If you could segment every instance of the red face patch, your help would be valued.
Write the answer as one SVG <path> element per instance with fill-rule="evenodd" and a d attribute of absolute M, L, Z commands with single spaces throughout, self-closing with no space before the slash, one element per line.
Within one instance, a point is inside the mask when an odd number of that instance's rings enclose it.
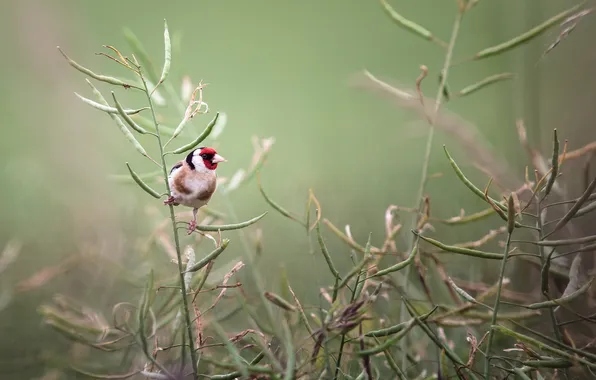
<path fill-rule="evenodd" d="M 216 153 L 215 149 L 209 147 L 205 147 L 200 150 L 200 156 L 202 157 L 205 167 L 210 170 L 214 170 L 216 169 L 218 164 L 212 162 L 213 158 Z"/>

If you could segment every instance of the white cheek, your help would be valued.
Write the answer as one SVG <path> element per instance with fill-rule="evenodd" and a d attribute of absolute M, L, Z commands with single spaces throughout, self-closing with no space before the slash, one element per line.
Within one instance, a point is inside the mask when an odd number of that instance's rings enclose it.
<path fill-rule="evenodd" d="M 204 161 L 203 160 L 200 156 L 195 156 L 192 161 L 195 167 L 195 169 L 198 173 L 199 172 L 209 173 L 210 171 L 205 165 Z"/>

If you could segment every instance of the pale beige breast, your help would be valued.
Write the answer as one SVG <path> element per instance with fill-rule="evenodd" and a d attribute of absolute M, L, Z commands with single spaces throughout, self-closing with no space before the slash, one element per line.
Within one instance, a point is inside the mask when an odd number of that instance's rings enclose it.
<path fill-rule="evenodd" d="M 198 172 L 194 171 L 187 175 L 184 179 L 184 188 L 193 190 L 188 194 L 189 198 L 193 198 L 202 201 L 208 201 L 216 190 L 217 184 L 216 177 L 214 172 L 204 173 L 206 172 Z"/>

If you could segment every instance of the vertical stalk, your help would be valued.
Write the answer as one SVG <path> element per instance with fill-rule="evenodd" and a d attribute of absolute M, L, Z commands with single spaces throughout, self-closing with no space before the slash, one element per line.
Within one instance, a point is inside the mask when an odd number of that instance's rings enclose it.
<path fill-rule="evenodd" d="M 245 256 L 249 261 L 251 273 L 259 294 L 263 308 L 264 308 L 270 323 L 275 333 L 281 336 L 281 333 L 269 302 L 264 298 L 264 286 L 260 276 L 255 270 L 255 259 L 248 242 L 246 235 L 242 229 L 237 231 L 245 251 Z M 174 91 L 172 86 L 167 81 L 164 84 L 171 97 L 176 100 L 176 103 L 183 114 L 186 108 L 183 101 L 179 94 Z M 230 220 L 234 223 L 239 221 L 233 205 L 228 194 L 222 190 L 221 195 L 224 199 L 230 215 Z M 218 185 L 223 189 L 226 187 L 223 185 Z M 188 124 L 192 124 L 192 120 L 190 120 Z M 188 131 L 188 127 L 184 130 Z"/>
<path fill-rule="evenodd" d="M 435 106 L 432 114 L 429 119 L 429 133 L 427 138 L 424 158 L 422 168 L 422 173 L 417 194 L 418 209 L 420 206 L 428 178 L 429 165 L 435 130 L 434 126 L 438 112 L 442 103 L 443 97 L 448 75 L 448 71 L 451 64 L 454 49 L 465 10 L 460 8 L 454 22 L 450 39 L 447 49 L 443 67 L 441 81 L 437 93 Z M 404 293 L 407 294 L 408 290 L 411 264 L 405 268 L 404 278 L 407 280 L 404 286 Z M 407 339 L 402 339 L 401 348 L 404 354 L 402 357 L 402 367 L 406 367 L 406 351 Z M 411 252 L 412 248 L 416 242 L 417 236 L 413 236 L 409 246 L 407 252 Z M 406 320 L 405 309 L 402 307 L 400 314 L 400 320 Z M 411 230 L 416 228 L 417 221 L 417 217 L 413 217 L 412 222 Z"/>
<path fill-rule="evenodd" d="M 489 379 L 490 367 L 490 353 L 492 346 L 494 334 L 493 325 L 496 325 L 497 321 L 498 310 L 500 303 L 500 301 L 502 286 L 506 265 L 508 258 L 512 233 L 510 231 L 507 236 L 507 239 L 504 251 L 504 256 L 502 260 L 499 276 L 497 289 L 495 301 L 493 308 L 493 312 L 491 320 L 491 325 L 489 331 L 487 347 L 485 357 L 485 367 L 484 378 L 487 380 Z"/>
<path fill-rule="evenodd" d="M 542 219 L 542 200 L 539 200 L 537 195 L 536 199 L 537 213 L 537 226 L 539 230 L 538 233 L 539 241 L 541 241 L 545 238 Z M 548 308 L 549 315 L 553 326 L 553 330 L 555 337 L 558 342 L 563 342 L 557 319 L 555 313 L 554 308 Z M 538 246 L 539 251 L 541 267 L 543 271 L 544 270 L 546 254 L 545 256 L 544 246 Z M 567 369 L 563 369 L 562 371 L 565 378 L 568 379 L 569 377 Z M 550 299 L 547 290 L 544 295 L 549 301 Z M 541 288 L 544 289 L 545 284 L 541 284 Z M 555 250 L 556 247 L 553 247 L 551 253 Z M 541 275 L 541 281 L 545 281 L 544 280 Z M 548 278 L 546 280 L 548 283 Z"/>
<path fill-rule="evenodd" d="M 341 338 L 340 345 L 336 362 L 336 366 L 334 375 L 333 379 L 336 380 L 338 379 L 340 369 L 344 346 L 346 341 L 346 334 L 344 333 Z M 356 278 L 356 279 L 350 300 L 350 304 L 354 302 L 356 297 L 356 293 L 361 276 L 361 271 Z M 369 239 L 369 245 L 370 243 L 370 237 Z"/>
<path fill-rule="evenodd" d="M 183 312 L 187 329 L 190 351 L 192 372 L 194 380 L 198 380 L 197 367 L 198 360 L 197 353 L 194 348 L 194 341 L 190 313 L 188 306 L 188 302 L 186 294 L 186 287 L 183 273 L 184 269 L 182 266 L 182 258 L 178 232 L 177 232 L 175 216 L 173 205 L 169 205 L 170 215 L 173 231 L 178 264 L 178 269 L 181 293 L 183 304 Z M 168 175 L 162 141 L 159 128 L 159 124 L 156 117 L 153 103 L 145 79 L 141 73 L 141 77 L 147 97 L 151 111 L 153 120 L 155 125 L 157 138 L 160 151 L 161 163 L 163 171 L 164 179 L 168 195 L 170 195 L 171 191 L 169 186 Z M 182 347 L 182 354 L 184 357 L 185 344 Z"/>

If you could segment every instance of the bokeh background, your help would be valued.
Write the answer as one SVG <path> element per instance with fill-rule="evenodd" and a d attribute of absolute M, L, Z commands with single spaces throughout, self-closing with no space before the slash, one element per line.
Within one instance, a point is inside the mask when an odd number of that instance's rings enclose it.
<path fill-rule="evenodd" d="M 139 296 L 141 281 L 151 265 L 165 265 L 165 270 L 176 270 L 158 245 L 140 255 L 138 245 L 167 211 L 134 186 L 108 181 L 110 174 L 126 174 L 125 161 L 141 172 L 155 169 L 130 147 L 109 117 L 77 100 L 73 91 L 92 97 L 82 74 L 70 68 L 55 47 L 60 45 L 73 59 L 97 72 L 125 76 L 125 70 L 95 53 L 103 50 L 102 45 L 114 45 L 129 54 L 123 30 L 128 27 L 141 39 L 158 68 L 163 60 L 163 18 L 167 19 L 174 47 L 170 82 L 179 89 L 184 75 L 209 83 L 204 95 L 212 111 L 224 111 L 229 120 L 217 148 L 229 160 L 218 169 L 219 176 L 228 177 L 249 165 L 253 152 L 252 136 L 276 138 L 262 175 L 262 183 L 271 198 L 302 215 L 310 187 L 322 204 L 323 215 L 341 228 L 348 223 L 355 238 L 363 244 L 370 231 L 377 246 L 384 240 L 384 210 L 390 205 L 415 206 L 428 128 L 418 116 L 397 107 L 389 100 L 352 84 L 365 69 L 394 85 L 412 89 L 422 63 L 430 69 L 422 87 L 427 96 L 435 96 L 445 51 L 395 26 L 376 1 L 348 0 L 317 1 L 178 1 L 174 2 L 23 0 L 0 3 L 0 37 L 2 72 L 0 159 L 0 250 L 10 240 L 23 243 L 18 258 L 0 277 L 3 301 L 0 317 L 0 378 L 23 379 L 41 376 L 60 350 L 66 349 L 65 341 L 43 326 L 36 308 L 59 292 L 108 311 L 114 303 Z M 488 87 L 475 95 L 449 102 L 445 107 L 469 121 L 482 137 L 483 144 L 515 179 L 522 180 L 527 158 L 518 141 L 514 120 L 524 118 L 530 141 L 548 155 L 553 127 L 574 149 L 594 138 L 594 100 L 596 51 L 593 47 L 594 24 L 587 18 L 563 43 L 541 60 L 541 55 L 560 33 L 558 26 L 518 49 L 487 60 L 454 66 L 449 75 L 449 87 L 456 90 L 497 72 L 513 72 L 517 78 Z M 263 234 L 262 275 L 265 285 L 275 290 L 283 266 L 300 295 L 315 302 L 318 288 L 325 285 L 327 269 L 319 255 L 313 256 L 303 228 L 272 211 L 259 224 Z M 455 51 L 455 63 L 482 49 L 515 36 L 571 5 L 557 1 L 483 0 L 465 17 Z M 450 217 L 465 208 L 473 212 L 481 206 L 452 175 L 442 153 L 442 144 L 449 144 L 456 157 L 465 157 L 466 148 L 438 129 L 429 172 L 446 174 L 430 181 L 427 193 L 431 198 L 435 217 Z M 447 41 L 456 12 L 456 1 L 392 1 L 398 11 Z M 269 209 L 253 180 L 228 197 L 240 221 Z M 466 259 L 465 265 L 452 265 L 451 276 L 477 279 L 491 275 L 491 270 Z M 328 245 L 343 271 L 350 266 L 350 251 L 326 229 Z M 473 229 L 438 230 L 436 235 L 456 242 L 486 233 L 486 224 Z M 237 233 L 228 233 L 233 242 L 224 256 L 228 261 L 244 255 Z M 144 106 L 140 95 L 118 89 L 119 98 L 129 107 Z M 159 110 L 168 121 L 182 117 L 173 105 Z M 464 166 L 472 178 L 484 182 L 488 179 L 469 162 Z M 63 264 L 81 252 L 91 252 L 96 258 Z M 215 196 L 211 205 L 215 210 L 229 211 L 221 197 Z M 213 114 L 197 118 L 194 134 L 208 123 Z M 158 156 L 150 140 L 142 140 L 154 156 Z M 208 245 L 201 245 L 196 251 L 206 254 Z"/>

